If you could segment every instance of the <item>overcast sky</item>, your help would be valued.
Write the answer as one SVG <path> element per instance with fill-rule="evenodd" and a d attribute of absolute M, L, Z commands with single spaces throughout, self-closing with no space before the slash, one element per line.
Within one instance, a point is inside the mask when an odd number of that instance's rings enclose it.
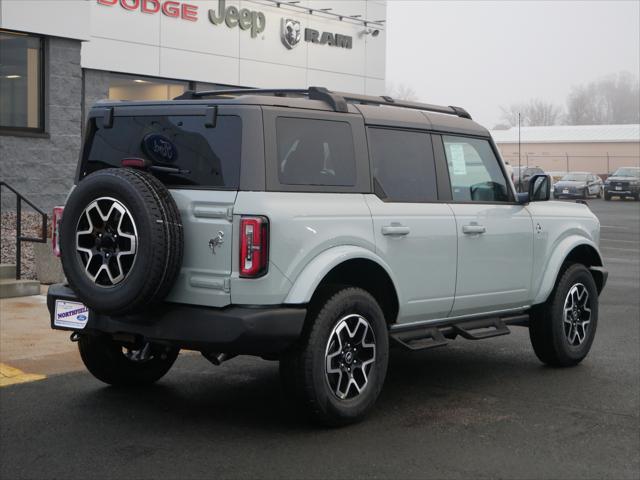
<path fill-rule="evenodd" d="M 532 98 L 540 98 L 564 106 L 571 87 L 620 71 L 628 71 L 638 75 L 640 68 L 640 0 L 620 1 L 475 1 L 471 2 L 411 0 L 388 0 L 387 43 L 387 84 L 404 84 L 413 88 L 421 101 L 464 107 L 481 123 L 490 128 L 500 121 L 499 106 L 528 101 Z"/>

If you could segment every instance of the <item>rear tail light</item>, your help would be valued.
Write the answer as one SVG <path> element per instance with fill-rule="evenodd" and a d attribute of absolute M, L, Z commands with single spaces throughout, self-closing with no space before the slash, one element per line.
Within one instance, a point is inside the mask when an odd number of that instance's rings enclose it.
<path fill-rule="evenodd" d="M 255 278 L 260 277 L 266 274 L 268 269 L 269 226 L 268 218 L 261 216 L 242 216 L 240 222 L 240 276 L 244 278 Z"/>
<path fill-rule="evenodd" d="M 53 210 L 52 223 L 52 247 L 53 253 L 56 257 L 60 257 L 60 228 L 64 207 L 60 206 L 56 206 Z"/>

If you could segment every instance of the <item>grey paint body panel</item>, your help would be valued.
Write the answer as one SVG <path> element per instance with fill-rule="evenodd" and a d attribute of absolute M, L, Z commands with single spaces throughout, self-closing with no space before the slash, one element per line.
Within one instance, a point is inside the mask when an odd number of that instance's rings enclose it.
<path fill-rule="evenodd" d="M 99 117 L 105 108 L 114 107 L 115 115 L 139 111 L 205 115 L 209 106 L 217 105 L 219 115 L 239 115 L 243 121 L 240 192 L 199 189 L 171 189 L 185 224 L 185 258 L 181 274 L 168 299 L 173 302 L 221 307 L 231 304 L 248 305 L 300 305 L 309 302 L 318 284 L 334 267 L 352 259 L 362 259 L 376 263 L 387 273 L 396 288 L 399 304 L 398 325 L 418 325 L 450 318 L 468 318 L 492 312 L 517 312 L 546 300 L 563 260 L 576 246 L 585 245 L 597 250 L 600 224 L 586 206 L 559 202 L 515 203 L 464 203 L 451 201 L 451 192 L 440 188 L 448 179 L 439 133 L 487 138 L 496 150 L 487 130 L 471 120 L 450 115 L 386 106 L 348 104 L 349 113 L 335 113 L 324 101 L 251 95 L 231 99 L 191 100 L 168 102 L 102 103 L 90 113 Z M 278 116 L 348 121 L 353 131 L 358 177 L 354 187 L 333 187 L 281 185 L 278 180 L 275 121 Z M 366 125 L 433 132 L 440 201 L 420 204 L 384 202 L 372 193 Z M 239 227 L 241 215 L 265 215 L 270 221 L 269 272 L 258 280 L 239 277 Z M 474 223 L 487 227 L 484 235 L 464 235 L 463 226 Z M 409 228 L 406 235 L 394 236 L 383 233 L 393 223 Z M 207 243 L 221 230 L 225 242 L 213 254 Z"/>

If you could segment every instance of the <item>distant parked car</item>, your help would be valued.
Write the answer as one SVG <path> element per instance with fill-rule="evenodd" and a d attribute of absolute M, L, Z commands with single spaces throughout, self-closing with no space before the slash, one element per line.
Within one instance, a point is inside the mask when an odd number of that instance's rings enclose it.
<path fill-rule="evenodd" d="M 546 174 L 541 168 L 537 167 L 514 167 L 513 169 L 514 173 L 513 180 L 515 186 L 518 192 L 528 192 L 529 185 L 529 181 L 532 176 L 538 174 Z"/>
<path fill-rule="evenodd" d="M 605 200 L 610 200 L 612 196 L 619 196 L 620 198 L 631 197 L 636 200 L 640 199 L 640 167 L 621 167 L 614 172 L 604 183 L 604 196 Z"/>
<path fill-rule="evenodd" d="M 555 198 L 570 197 L 588 198 L 590 196 L 594 195 L 601 199 L 603 182 L 599 176 L 589 172 L 571 172 L 562 177 L 561 180 L 554 184 L 553 194 Z"/>

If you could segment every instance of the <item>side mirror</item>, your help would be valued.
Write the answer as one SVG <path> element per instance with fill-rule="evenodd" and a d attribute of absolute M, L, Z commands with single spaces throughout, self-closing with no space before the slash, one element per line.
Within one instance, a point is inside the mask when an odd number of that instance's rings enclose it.
<path fill-rule="evenodd" d="M 539 201 L 549 201 L 551 194 L 551 179 L 549 175 L 543 174 L 536 174 L 531 177 L 529 185 L 529 190 L 528 194 L 530 202 Z"/>

